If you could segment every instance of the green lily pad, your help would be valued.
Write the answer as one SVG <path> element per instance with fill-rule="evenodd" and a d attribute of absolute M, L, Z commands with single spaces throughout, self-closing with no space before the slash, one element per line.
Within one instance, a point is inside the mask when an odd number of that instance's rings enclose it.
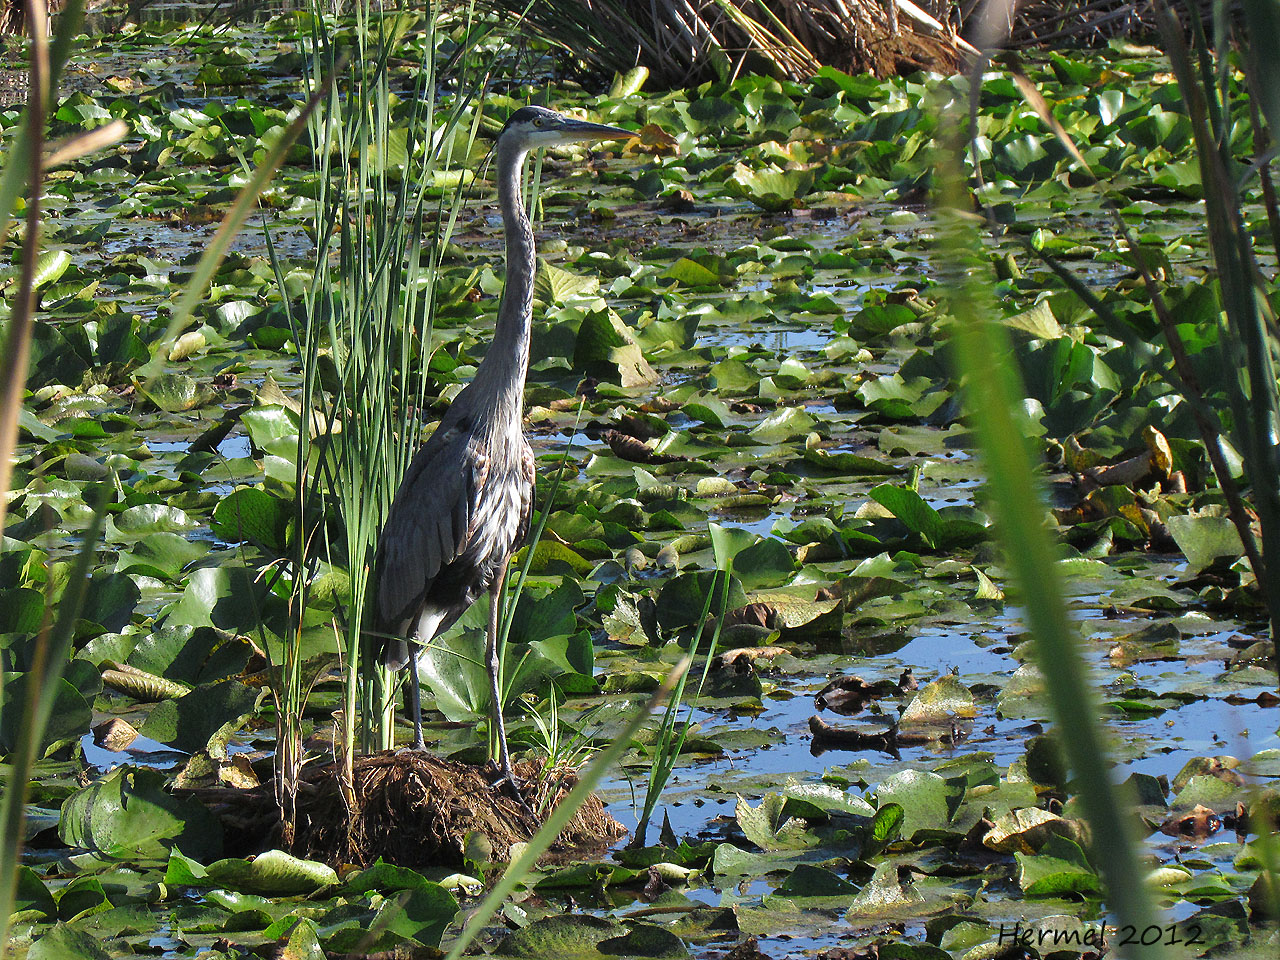
<path fill-rule="evenodd" d="M 975 701 L 972 693 L 956 676 L 948 674 L 926 685 L 918 691 L 903 711 L 901 718 L 903 724 L 925 724 L 949 722 L 957 718 L 972 718 L 976 715 Z"/>
<path fill-rule="evenodd" d="M 602 956 L 603 952 L 600 948 L 602 942 L 625 936 L 628 928 L 616 920 L 584 914 L 567 914 L 543 917 L 508 935 L 498 944 L 495 952 L 500 956 L 522 958 L 542 958 L 554 957 L 566 960 L 586 960 Z"/>
<path fill-rule="evenodd" d="M 213 628 L 198 628 L 183 624 L 166 625 L 155 628 L 136 642 L 127 656 L 128 665 L 143 671 L 188 685 L 213 682 L 237 674 L 244 668 L 251 651 L 247 642 L 238 636 L 230 636 Z"/>
<path fill-rule="evenodd" d="M 143 504 L 128 508 L 119 514 L 108 518 L 106 524 L 105 539 L 111 542 L 131 541 L 147 537 L 158 532 L 180 532 L 198 525 L 182 509 L 162 504 Z"/>
<path fill-rule="evenodd" d="M 973 521 L 946 517 L 927 503 L 912 489 L 887 485 L 876 486 L 870 493 L 871 498 L 884 506 L 913 532 L 919 535 L 930 548 L 939 549 L 973 542 L 987 536 L 986 528 Z"/>
<path fill-rule="evenodd" d="M 624 387 L 632 387 L 654 382 L 659 377 L 644 358 L 640 349 L 624 323 L 608 310 L 602 310 L 586 315 L 579 329 L 574 354 L 574 365 L 579 369 Z"/>
<path fill-rule="evenodd" d="M 187 565 L 206 555 L 208 551 L 208 544 L 188 540 L 177 533 L 161 531 L 146 535 L 118 554 L 115 569 L 119 573 L 131 572 L 168 581 L 176 580 Z"/>
<path fill-rule="evenodd" d="M 1054 835 L 1037 854 L 1014 853 L 1019 866 L 1018 882 L 1026 896 L 1060 896 L 1079 893 L 1101 893 L 1101 880 L 1092 869 L 1079 846 L 1071 840 Z"/>
<path fill-rule="evenodd" d="M 785 800 L 784 815 L 796 816 L 811 820 L 824 820 L 833 815 L 847 815 L 863 817 L 875 817 L 876 809 L 864 799 L 828 784 L 793 783 L 787 785 L 781 793 Z"/>
<path fill-rule="evenodd" d="M 625 934 L 600 941 L 597 946 L 600 953 L 607 956 L 657 958 L 664 960 L 679 960 L 690 955 L 682 940 L 677 935 L 666 929 L 653 924 L 633 923 L 630 930 Z"/>
<path fill-rule="evenodd" d="M 776 212 L 790 209 L 797 200 L 807 195 L 812 188 L 814 180 L 813 171 L 801 169 L 785 170 L 771 166 L 754 171 L 739 163 L 733 173 L 725 182 L 727 188 L 733 195 L 743 197 L 767 211 Z"/>
<path fill-rule="evenodd" d="M 787 797 L 772 793 L 764 796 L 759 806 L 752 807 L 740 797 L 737 802 L 736 811 L 737 821 L 744 834 L 762 850 L 769 852 L 800 849 L 812 846 L 818 842 L 818 838 L 808 832 L 804 820 L 786 815 Z"/>
<path fill-rule="evenodd" d="M 72 928 L 63 923 L 58 923 L 34 942 L 26 956 L 32 960 L 109 960 L 109 955 L 96 938 L 89 934 Z"/>
<path fill-rule="evenodd" d="M 1227 517 L 1202 516 L 1198 517 L 1184 516 L 1172 516 L 1166 522 L 1169 532 L 1186 557 L 1193 571 L 1207 567 L 1220 557 L 1238 558 L 1243 555 L 1243 547 L 1238 533 L 1233 523 Z"/>
<path fill-rule="evenodd" d="M 281 602 L 267 591 L 262 581 L 248 568 L 237 565 L 199 568 L 191 573 L 180 600 L 168 609 L 165 623 L 169 626 L 213 627 L 238 632 L 246 631 L 261 618 L 279 610 Z"/>
<path fill-rule="evenodd" d="M 730 577 L 726 591 L 725 577 L 711 572 L 698 572 L 679 575 L 668 580 L 661 589 L 656 600 L 658 624 L 665 630 L 674 630 L 697 623 L 705 607 L 708 594 L 714 591 L 708 611 L 708 616 L 718 616 L 722 608 L 737 609 L 747 603 L 747 598 L 739 581 Z"/>
<path fill-rule="evenodd" d="M 54 685 L 52 691 L 53 701 L 48 721 L 36 752 L 37 757 L 44 757 L 55 745 L 78 738 L 88 731 L 92 716 L 90 705 L 83 693 L 64 677 Z M 23 734 L 22 722 L 27 698 L 30 694 L 30 673 L 6 673 L 0 695 L 0 754 L 8 756 L 16 749 Z"/>
<path fill-rule="evenodd" d="M 804 436 L 815 426 L 816 422 L 802 407 L 783 407 L 749 431 L 749 436 L 758 443 L 773 445 Z"/>
<path fill-rule="evenodd" d="M 881 782 L 875 793 L 878 806 L 895 803 L 904 811 L 903 835 L 909 837 L 922 830 L 938 830 L 947 828 L 958 805 L 958 791 L 942 777 L 926 771 L 904 770 Z"/>
<path fill-rule="evenodd" d="M 266 694 L 266 689 L 253 689 L 235 680 L 225 680 L 199 686 L 177 699 L 166 699 L 155 705 L 139 729 L 141 734 L 185 752 L 207 751 L 214 756 L 224 756 L 226 742 L 253 714 Z"/>
<path fill-rule="evenodd" d="M 58 891 L 56 895 L 58 916 L 68 923 L 110 910 L 112 905 L 100 880 L 93 876 L 79 876 Z"/>
<path fill-rule="evenodd" d="M 862 888 L 854 899 L 846 915 L 847 920 L 865 919 L 869 917 L 908 916 L 921 912 L 925 906 L 925 898 L 909 886 L 905 886 L 899 881 L 897 865 L 892 862 L 885 862 L 878 865 L 872 878 Z"/>
<path fill-rule="evenodd" d="M 428 884 L 423 886 L 402 891 L 396 895 L 389 897 L 373 921 L 372 929 L 385 929 L 395 934 L 432 947 L 438 947 L 443 934 L 453 920 L 458 908 L 458 903 L 454 896 L 438 884 Z"/>
<path fill-rule="evenodd" d="M 902 472 L 901 467 L 876 459 L 846 452 L 832 452 L 817 448 L 806 448 L 802 454 L 804 460 L 808 463 L 826 470 L 843 475 L 886 476 Z"/>
<path fill-rule="evenodd" d="M 259 487 L 241 487 L 219 501 L 213 512 L 212 530 L 219 538 L 232 543 L 248 540 L 279 554 L 285 549 L 287 528 L 294 515 L 293 504 L 272 496 Z"/>
<path fill-rule="evenodd" d="M 695 287 L 702 286 L 721 286 L 720 276 L 701 264 L 688 258 L 680 258 L 660 276 L 664 279 L 672 279 L 685 286 Z"/>
<path fill-rule="evenodd" d="M 1199 805 L 1219 810 L 1225 805 L 1235 801 L 1242 790 L 1239 787 L 1218 777 L 1209 775 L 1191 777 L 1174 798 L 1171 805 L 1174 809 L 1189 809 Z"/>
<path fill-rule="evenodd" d="M 58 829 L 60 838 L 68 845 L 94 851 L 112 859 L 129 860 L 163 860 L 171 846 L 180 845 L 198 856 L 217 853 L 221 846 L 221 830 L 211 813 L 199 802 L 171 796 L 165 792 L 165 777 L 151 769 L 120 766 L 70 796 L 63 805 Z"/>
<path fill-rule="evenodd" d="M 150 401 L 163 411 L 172 413 L 189 411 L 208 403 L 213 397 L 213 391 L 187 374 L 161 374 L 149 381 L 137 380 L 136 386 Z"/>
<path fill-rule="evenodd" d="M 337 884 L 339 879 L 333 869 L 325 864 L 297 858 L 279 850 L 270 850 L 251 859 L 234 858 L 215 861 L 208 866 L 205 878 L 208 884 L 236 891 L 271 896 L 307 895 Z"/>
<path fill-rule="evenodd" d="M 31 867 L 20 864 L 17 868 L 17 881 L 14 896 L 12 922 L 16 923 L 55 920 L 58 916 L 58 909 L 53 897 L 44 883 Z"/>

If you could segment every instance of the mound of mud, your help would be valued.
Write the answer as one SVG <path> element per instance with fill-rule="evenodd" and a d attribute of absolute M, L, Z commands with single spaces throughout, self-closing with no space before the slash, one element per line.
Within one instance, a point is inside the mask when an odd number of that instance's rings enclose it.
<path fill-rule="evenodd" d="M 279 846 L 296 855 L 329 863 L 366 866 L 378 860 L 413 868 L 428 866 L 462 866 L 468 843 L 482 834 L 492 847 L 491 860 L 507 860 L 511 844 L 527 841 L 542 825 L 541 816 L 528 814 L 510 794 L 491 785 L 496 775 L 482 768 L 413 752 L 375 754 L 356 758 L 350 787 L 341 782 L 333 765 L 305 767 L 296 800 L 295 829 L 286 831 L 270 784 L 244 791 L 221 789 L 192 791 L 211 805 L 224 826 L 228 854 L 242 856 Z M 605 812 L 602 803 L 593 795 L 559 837 L 553 851 L 606 844 L 626 834 L 625 828 Z M 531 782 L 540 771 L 534 762 L 517 763 L 516 774 L 526 781 L 526 802 L 532 811 L 549 811 L 573 788 L 577 778 L 569 772 L 550 783 Z"/>

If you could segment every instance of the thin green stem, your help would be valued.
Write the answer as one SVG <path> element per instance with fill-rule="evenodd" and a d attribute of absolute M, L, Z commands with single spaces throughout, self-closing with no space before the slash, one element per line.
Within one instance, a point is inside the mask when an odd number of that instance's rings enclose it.
<path fill-rule="evenodd" d="M 647 717 L 665 701 L 681 678 L 687 673 L 691 658 L 687 656 L 668 673 L 663 683 L 647 702 L 638 708 L 610 746 L 596 756 L 581 774 L 577 783 L 568 796 L 557 805 L 542 827 L 510 864 L 499 881 L 469 918 L 459 937 L 451 946 L 445 960 L 458 960 L 507 898 L 569 823 L 580 808 L 590 797 L 597 784 L 631 745 L 634 737 Z"/>

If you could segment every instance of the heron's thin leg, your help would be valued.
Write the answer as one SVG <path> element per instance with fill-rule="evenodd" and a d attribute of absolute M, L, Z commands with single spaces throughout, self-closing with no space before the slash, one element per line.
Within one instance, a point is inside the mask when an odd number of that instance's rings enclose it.
<path fill-rule="evenodd" d="M 426 751 L 423 731 L 420 698 L 420 681 L 417 662 L 416 649 L 412 648 L 408 666 L 409 674 L 409 707 L 414 727 L 414 737 L 412 749 L 419 751 Z"/>
<path fill-rule="evenodd" d="M 502 594 L 507 565 L 505 561 L 498 572 L 490 589 L 490 609 L 486 645 L 486 665 L 489 677 L 491 698 L 490 713 L 492 728 L 496 733 L 498 753 L 498 762 L 503 781 L 509 782 L 515 795 L 524 805 L 520 784 L 512 768 L 506 734 L 499 677 L 501 666 L 498 644 L 499 612 L 499 601 Z"/>

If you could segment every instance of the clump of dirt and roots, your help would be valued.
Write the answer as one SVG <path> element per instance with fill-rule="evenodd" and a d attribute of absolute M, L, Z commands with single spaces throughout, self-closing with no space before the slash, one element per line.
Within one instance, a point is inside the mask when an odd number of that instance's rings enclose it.
<path fill-rule="evenodd" d="M 482 835 L 493 850 L 486 859 L 507 860 L 512 844 L 529 840 L 549 813 L 575 785 L 578 779 L 568 770 L 550 780 L 539 779 L 540 766 L 530 760 L 516 765 L 516 773 L 525 784 L 526 811 L 507 789 L 493 786 L 496 774 L 471 765 L 407 751 L 358 757 L 354 762 L 352 783 L 344 785 L 334 765 L 304 768 L 296 799 L 296 818 L 292 831 L 285 829 L 271 784 L 246 791 L 219 789 L 194 791 L 211 805 L 223 824 L 228 855 L 243 856 L 282 846 L 301 857 L 337 864 L 370 865 L 378 860 L 413 868 L 429 866 L 462 866 L 469 842 Z M 627 831 L 605 811 L 601 801 L 592 795 L 561 834 L 552 851 L 609 844 Z"/>

